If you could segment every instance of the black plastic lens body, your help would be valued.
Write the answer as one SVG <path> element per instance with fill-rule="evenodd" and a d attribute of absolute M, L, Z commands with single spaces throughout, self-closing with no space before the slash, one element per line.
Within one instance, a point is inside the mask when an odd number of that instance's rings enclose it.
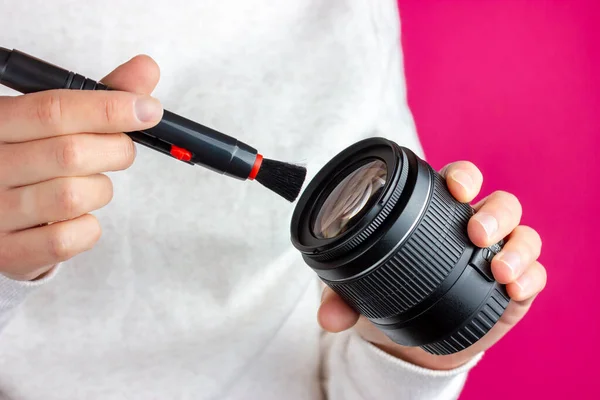
<path fill-rule="evenodd" d="M 214 171 L 241 180 L 247 180 L 254 166 L 258 153 L 256 149 L 231 137 L 171 112 L 165 109 L 161 122 L 142 132 L 126 132 L 135 142 L 167 155 L 172 155 L 171 150 L 173 145 L 189 151 L 191 159 L 182 161 L 192 164 L 197 164 Z M 0 84 L 22 93 L 31 93 L 55 89 L 88 90 L 110 90 L 105 85 L 17 50 L 10 50 L 0 47 Z"/>
<path fill-rule="evenodd" d="M 490 266 L 491 259 L 501 248 L 501 243 L 482 250 L 472 244 L 467 236 L 467 222 L 474 212 L 470 205 L 457 202 L 449 192 L 444 179 L 427 164 L 408 149 L 382 138 L 370 138 L 354 144 L 333 158 L 312 180 L 299 200 L 292 218 L 291 233 L 293 244 L 303 255 L 305 261 L 323 281 L 395 342 L 407 346 L 419 346 L 432 354 L 451 354 L 467 348 L 485 335 L 498 320 L 509 302 L 505 287 L 494 280 Z M 357 193 L 339 196 L 343 187 L 357 187 Z M 323 230 L 343 219 L 343 229 Z M 364 176 L 357 180 L 357 171 L 362 171 Z M 332 198 L 340 203 L 337 208 L 332 204 Z M 365 167 L 373 169 L 365 174 Z"/>

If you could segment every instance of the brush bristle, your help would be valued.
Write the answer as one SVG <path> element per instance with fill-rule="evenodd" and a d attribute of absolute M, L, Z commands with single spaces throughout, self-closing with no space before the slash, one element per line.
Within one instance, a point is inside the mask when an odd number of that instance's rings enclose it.
<path fill-rule="evenodd" d="M 260 169 L 255 179 L 262 185 L 291 202 L 295 201 L 300 192 L 306 176 L 306 168 L 296 165 L 268 159 L 263 159 Z"/>

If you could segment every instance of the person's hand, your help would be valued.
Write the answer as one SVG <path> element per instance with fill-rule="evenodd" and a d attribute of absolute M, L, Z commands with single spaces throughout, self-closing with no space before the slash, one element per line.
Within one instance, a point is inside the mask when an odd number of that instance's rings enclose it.
<path fill-rule="evenodd" d="M 359 315 L 328 287 L 324 289 L 322 301 L 318 314 L 318 320 L 323 329 L 330 332 L 340 332 L 354 327 L 363 338 L 388 353 L 409 362 L 430 369 L 445 370 L 457 367 L 469 361 L 473 356 L 489 348 L 504 336 L 526 314 L 537 294 L 546 286 L 546 270 L 537 260 L 541 250 L 541 239 L 537 232 L 530 227 L 519 225 L 522 212 L 520 203 L 514 195 L 504 192 L 498 191 L 483 199 L 474 206 L 476 213 L 470 220 L 468 226 L 468 233 L 472 242 L 479 247 L 487 247 L 507 237 L 503 250 L 492 259 L 492 271 L 497 281 L 506 285 L 511 301 L 498 323 L 480 340 L 472 346 L 456 354 L 445 356 L 432 355 L 419 348 L 405 347 L 395 344 L 365 318 Z M 445 176 L 450 192 L 459 202 L 471 202 L 480 191 L 483 179 L 481 172 L 470 162 L 456 162 L 442 169 L 441 174 Z"/>
<path fill-rule="evenodd" d="M 151 128 L 162 119 L 163 110 L 159 101 L 149 96 L 159 80 L 158 66 L 148 56 L 138 56 L 117 68 L 102 81 L 120 91 L 93 91 L 55 90 L 11 97 L 0 97 L 0 273 L 15 280 L 33 280 L 44 275 L 58 263 L 92 248 L 100 237 L 101 229 L 98 220 L 88 213 L 106 205 L 112 199 L 113 191 L 111 180 L 103 172 L 127 169 L 134 162 L 135 148 L 130 138 L 122 133 Z"/>

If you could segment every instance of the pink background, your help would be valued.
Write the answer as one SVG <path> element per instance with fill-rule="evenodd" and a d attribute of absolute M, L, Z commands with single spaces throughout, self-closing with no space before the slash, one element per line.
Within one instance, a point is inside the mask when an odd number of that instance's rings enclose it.
<path fill-rule="evenodd" d="M 437 169 L 452 160 L 467 159 L 477 163 L 486 178 L 482 194 L 501 189 L 516 193 L 525 208 L 522 223 L 535 227 L 541 234 L 544 244 L 541 260 L 549 274 L 548 286 L 524 320 L 489 352 L 470 376 L 462 399 L 598 399 L 600 379 L 600 301 L 598 247 L 599 236 L 593 228 L 599 224 L 597 198 L 600 193 L 597 175 L 600 140 L 600 32 L 600 4 L 598 0 L 530 1 L 486 1 L 400 0 L 409 99 L 428 159 Z"/>

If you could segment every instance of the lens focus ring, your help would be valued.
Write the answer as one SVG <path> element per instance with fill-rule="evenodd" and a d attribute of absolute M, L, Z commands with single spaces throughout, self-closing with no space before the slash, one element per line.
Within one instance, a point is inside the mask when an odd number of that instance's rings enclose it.
<path fill-rule="evenodd" d="M 392 317 L 403 313 L 423 300 L 435 290 L 458 262 L 469 242 L 468 236 L 465 228 L 474 211 L 469 205 L 458 203 L 449 192 L 443 178 L 430 168 L 433 178 L 433 186 L 432 197 L 422 219 L 413 233 L 393 256 L 379 267 L 355 280 L 343 282 L 325 281 L 328 285 L 357 310 L 368 318 L 375 319 Z"/>

